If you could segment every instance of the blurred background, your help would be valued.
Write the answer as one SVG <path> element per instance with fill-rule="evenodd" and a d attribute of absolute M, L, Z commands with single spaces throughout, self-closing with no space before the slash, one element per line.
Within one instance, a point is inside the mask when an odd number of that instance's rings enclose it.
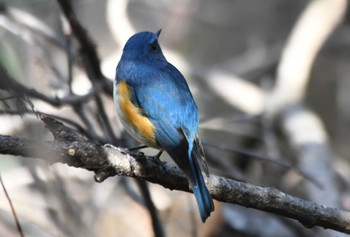
<path fill-rule="evenodd" d="M 255 0 L 157 0 L 80 0 L 70 1 L 79 20 L 93 41 L 101 61 L 100 65 L 88 65 L 57 1 L 33 0 L 8 0 L 0 2 L 0 110 L 0 134 L 16 136 L 41 141 L 54 139 L 32 111 L 30 104 L 20 96 L 22 92 L 30 98 L 35 110 L 56 116 L 67 125 L 80 131 L 85 136 L 101 144 L 110 143 L 121 147 L 136 144 L 123 130 L 115 111 L 110 91 L 116 66 L 120 58 L 123 46 L 129 37 L 139 31 L 155 31 L 161 28 L 160 43 L 167 59 L 183 73 L 188 82 L 199 108 L 201 121 L 200 130 L 211 173 L 261 186 L 275 187 L 283 192 L 325 205 L 350 211 L 350 149 L 350 78 L 350 29 L 346 0 L 267 0 L 263 1 Z M 100 184 L 94 182 L 94 173 L 60 164 L 48 165 L 45 161 L 5 155 L 0 155 L 0 171 L 26 236 L 154 236 L 151 219 L 138 184 L 132 178 L 112 177 Z M 158 185 L 148 184 L 154 204 L 159 214 L 160 222 L 166 236 L 343 236 L 338 233 L 317 228 L 307 229 L 296 221 L 279 216 L 230 204 L 215 202 L 215 211 L 204 225 L 200 221 L 193 194 L 168 190 Z M 0 191 L 0 236 L 19 236 L 6 196 Z M 10 79 L 54 99 L 50 101 L 17 90 L 5 83 L 5 75 Z M 56 98 L 86 95 L 93 92 L 100 94 L 98 99 L 91 95 L 75 104 L 52 102 Z M 92 81 L 90 68 L 101 67 L 104 79 Z M 276 162 L 288 163 L 295 168 L 289 168 Z M 172 161 L 164 154 L 162 160 Z M 147 150 L 151 155 L 155 150 Z M 108 118 L 103 118 L 104 111 Z"/>

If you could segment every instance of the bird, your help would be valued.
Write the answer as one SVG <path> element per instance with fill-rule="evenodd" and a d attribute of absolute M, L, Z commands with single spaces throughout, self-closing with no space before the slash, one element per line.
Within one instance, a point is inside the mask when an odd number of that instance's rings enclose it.
<path fill-rule="evenodd" d="M 161 29 L 154 33 L 147 31 L 136 33 L 129 38 L 124 47 L 121 58 L 116 68 L 116 74 L 113 91 L 113 97 L 116 110 L 122 124 L 128 133 L 138 141 L 148 147 L 152 147 L 160 150 L 159 156 L 164 151 L 168 153 L 175 163 L 184 173 L 188 179 L 196 200 L 203 224 L 214 210 L 213 201 L 204 181 L 200 166 L 200 163 L 207 176 L 209 176 L 208 168 L 205 160 L 204 151 L 198 135 L 199 116 L 198 109 L 185 78 L 177 68 L 167 61 L 158 42 Z"/>

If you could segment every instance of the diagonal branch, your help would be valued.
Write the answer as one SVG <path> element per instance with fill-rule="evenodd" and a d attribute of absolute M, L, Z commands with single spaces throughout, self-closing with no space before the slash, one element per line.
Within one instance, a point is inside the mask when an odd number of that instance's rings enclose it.
<path fill-rule="evenodd" d="M 70 0 L 56 0 L 68 21 L 72 30 L 72 32 L 78 43 L 80 47 L 80 54 L 90 79 L 94 85 L 96 81 L 97 82 L 102 83 L 104 91 L 109 95 L 112 95 L 112 90 L 113 86 L 111 82 L 105 78 L 101 70 L 100 65 L 100 61 L 99 57 L 97 53 L 95 44 L 90 36 L 84 27 L 80 23 L 74 10 L 72 4 Z"/>
<path fill-rule="evenodd" d="M 36 142 L 26 139 L 9 136 L 0 135 L 0 154 L 20 155 L 24 157 L 34 157 L 43 159 L 51 163 L 64 163 L 70 166 L 82 168 L 96 172 L 95 178 L 97 182 L 101 182 L 108 177 L 116 175 L 141 178 L 148 181 L 159 184 L 169 189 L 190 192 L 189 184 L 186 178 L 180 170 L 174 165 L 168 163 L 164 163 L 153 157 L 134 155 L 136 156 L 127 155 L 115 149 L 103 147 L 82 137 L 72 130 L 61 123 L 49 117 L 41 115 L 41 119 L 54 136 L 54 141 Z M 273 188 L 261 187 L 236 181 L 219 176 L 211 175 L 207 182 L 208 188 L 214 198 L 220 201 L 236 204 L 269 212 L 291 218 L 297 220 L 305 226 L 309 228 L 316 226 L 332 229 L 346 233 L 350 233 L 350 213 L 340 210 L 324 206 L 286 194 Z"/>
<path fill-rule="evenodd" d="M 113 84 L 106 79 L 103 75 L 100 66 L 100 60 L 96 50 L 95 45 L 93 41 L 90 37 L 85 28 L 81 25 L 73 8 L 71 1 L 67 0 L 57 0 L 58 3 L 61 9 L 68 21 L 72 30 L 72 32 L 76 39 L 80 47 L 80 55 L 87 73 L 89 79 L 95 88 L 99 83 L 103 88 L 107 95 L 112 95 L 113 88 Z M 97 106 L 97 110 L 99 115 L 102 120 L 105 127 L 104 131 L 109 137 L 112 143 L 116 143 L 117 139 L 114 133 L 103 104 L 101 96 L 96 93 L 94 97 Z"/>
<path fill-rule="evenodd" d="M 51 105 L 59 107 L 65 105 L 79 104 L 88 100 L 92 97 L 99 92 L 100 88 L 95 86 L 91 91 L 86 94 L 81 96 L 79 95 L 68 95 L 62 98 L 49 96 L 40 92 L 35 89 L 27 87 L 23 85 L 14 79 L 0 63 L 0 89 L 9 91 L 16 96 L 20 96 L 24 95 L 32 98 L 41 100 Z M 1 100 L 5 98 L 0 98 Z"/>

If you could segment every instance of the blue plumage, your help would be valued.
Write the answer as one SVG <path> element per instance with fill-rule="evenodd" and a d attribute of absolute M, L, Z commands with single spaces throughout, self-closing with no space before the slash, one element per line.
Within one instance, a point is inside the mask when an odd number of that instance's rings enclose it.
<path fill-rule="evenodd" d="M 156 33 L 148 32 L 141 32 L 134 35 L 129 39 L 124 48 L 122 57 L 117 67 L 116 74 L 116 81 L 114 87 L 114 99 L 118 114 L 123 124 L 132 136 L 141 142 L 167 152 L 184 172 L 189 180 L 197 201 L 203 223 L 214 209 L 213 201 L 205 185 L 198 161 L 198 159 L 204 159 L 204 154 L 197 135 L 199 119 L 198 116 L 198 110 L 187 83 L 181 73 L 171 64 L 166 60 L 157 41 L 160 31 Z"/>

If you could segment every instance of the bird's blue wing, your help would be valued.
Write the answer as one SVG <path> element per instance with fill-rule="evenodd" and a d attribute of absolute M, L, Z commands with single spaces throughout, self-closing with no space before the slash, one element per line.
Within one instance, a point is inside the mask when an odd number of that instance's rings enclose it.
<path fill-rule="evenodd" d="M 123 50 L 122 58 L 117 66 L 116 79 L 116 86 L 118 93 L 115 98 L 117 102 L 117 109 L 121 115 L 125 117 L 126 126 L 134 137 L 140 141 L 155 147 L 166 151 L 184 172 L 189 180 L 197 201 L 203 223 L 214 209 L 211 197 L 205 185 L 198 161 L 202 156 L 204 159 L 203 151 L 200 146 L 200 143 L 196 136 L 199 122 L 197 107 L 193 99 L 185 80 L 179 71 L 172 65 L 167 62 L 158 44 L 157 40 L 159 33 L 155 34 L 150 32 L 140 32 L 131 37 L 126 44 Z M 150 137 L 153 142 L 148 142 Z"/>
<path fill-rule="evenodd" d="M 134 91 L 133 96 L 135 104 L 140 107 L 151 121 L 160 127 L 166 127 L 168 126 L 177 129 L 183 129 L 190 140 L 193 140 L 196 133 L 197 133 L 199 120 L 198 115 L 198 110 L 191 93 L 185 80 L 179 71 L 175 67 L 168 63 L 166 67 L 161 68 L 158 70 L 153 70 L 149 72 L 143 72 L 147 75 L 142 75 L 143 81 L 132 87 Z M 171 136 L 178 137 L 174 134 L 168 134 Z M 167 146 L 172 144 L 159 144 L 162 145 Z M 168 133 L 172 133 L 170 128 Z M 180 133 L 177 130 L 176 133 Z M 158 141 L 161 143 L 164 141 Z"/>
<path fill-rule="evenodd" d="M 172 157 L 175 162 L 184 172 L 189 179 L 199 207 L 201 217 L 203 221 L 207 218 L 214 209 L 213 201 L 206 187 L 198 161 L 198 159 L 204 158 L 201 146 L 196 134 L 198 129 L 198 110 L 185 80 L 181 74 L 175 67 L 171 66 L 166 69 L 158 71 L 155 75 L 150 74 L 145 80 L 150 79 L 150 81 L 144 81 L 135 91 L 135 101 L 145 113 L 146 116 L 151 120 L 155 127 L 156 139 L 159 147 L 165 150 Z"/>

